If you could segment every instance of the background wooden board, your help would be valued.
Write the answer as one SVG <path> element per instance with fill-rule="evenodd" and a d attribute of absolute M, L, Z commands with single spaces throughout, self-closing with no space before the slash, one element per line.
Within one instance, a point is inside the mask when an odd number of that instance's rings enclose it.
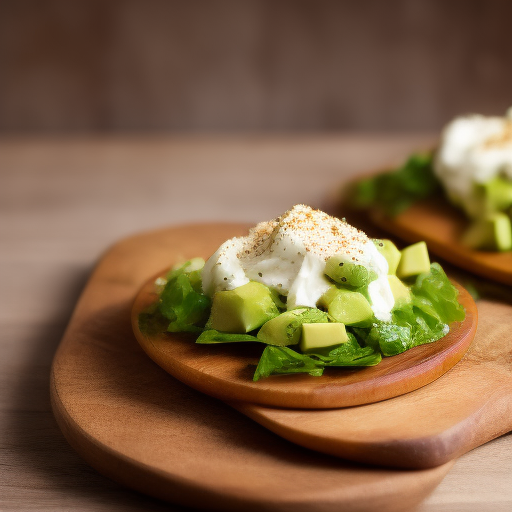
<path fill-rule="evenodd" d="M 427 344 L 390 358 L 384 358 L 378 365 L 365 368 L 327 369 L 320 379 L 306 375 L 273 376 L 253 382 L 252 378 L 264 346 L 251 343 L 200 345 L 194 344 L 194 336 L 186 333 L 169 333 L 147 334 L 140 331 L 138 323 L 139 314 L 143 312 L 157 300 L 154 284 L 156 277 L 152 276 L 137 294 L 132 311 L 132 326 L 139 344 L 156 363 L 182 382 L 202 392 L 227 401 L 238 401 L 278 407 L 310 409 L 339 408 L 381 401 L 410 392 L 433 381 L 446 372 L 462 358 L 474 337 L 477 325 L 477 312 L 475 303 L 467 291 L 459 287 L 459 299 L 467 311 L 463 322 L 454 323 L 449 334 L 434 344 Z M 200 238 L 206 228 L 210 234 L 217 231 L 217 225 L 204 226 L 198 225 L 190 228 L 190 236 Z M 176 246 L 172 252 L 178 254 L 183 251 L 181 240 L 176 240 Z M 197 255 L 207 259 L 210 255 L 204 249 Z M 232 236 L 237 236 L 243 228 L 234 227 Z M 115 261 L 111 261 L 113 267 L 119 264 Z"/>
<path fill-rule="evenodd" d="M 357 466 L 305 450 L 278 438 L 220 402 L 198 393 L 178 382 L 153 364 L 141 350 L 131 332 L 130 309 L 143 274 L 161 257 L 173 259 L 177 253 L 192 254 L 202 247 L 211 251 L 236 229 L 228 225 L 219 225 L 214 229 L 185 227 L 139 236 L 117 244 L 103 257 L 82 295 L 54 360 L 52 371 L 52 404 L 58 423 L 69 442 L 92 466 L 115 480 L 141 491 L 174 502 L 214 510 L 295 510 L 302 511 L 367 510 L 370 506 L 385 511 L 407 510 L 425 497 L 447 472 L 451 464 L 419 472 L 384 470 Z"/>

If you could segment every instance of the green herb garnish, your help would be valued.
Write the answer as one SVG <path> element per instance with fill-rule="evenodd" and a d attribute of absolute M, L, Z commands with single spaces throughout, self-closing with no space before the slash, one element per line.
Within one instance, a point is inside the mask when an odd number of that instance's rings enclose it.
<path fill-rule="evenodd" d="M 179 267 L 174 269 L 167 275 L 165 284 L 159 296 L 157 311 L 159 315 L 168 320 L 167 331 L 172 332 L 201 332 L 209 315 L 211 304 L 211 299 L 202 293 L 201 282 L 201 270 L 204 260 L 196 259 L 190 261 Z"/>
<path fill-rule="evenodd" d="M 404 211 L 414 203 L 431 195 L 438 189 L 439 183 L 433 172 L 432 162 L 433 158 L 432 153 L 412 155 L 399 169 L 370 178 L 361 180 L 354 185 L 350 195 L 350 202 L 356 209 L 367 209 L 377 206 L 390 216 L 395 216 Z"/>
<path fill-rule="evenodd" d="M 254 375 L 253 380 L 257 382 L 260 378 L 272 375 L 296 373 L 307 373 L 313 376 L 321 376 L 325 367 L 331 366 L 356 367 L 372 366 L 377 364 L 382 360 L 382 355 L 370 347 L 361 347 L 358 343 L 355 336 L 349 333 L 349 341 L 323 350 L 318 353 L 302 354 L 287 347 L 267 346 L 262 354 Z"/>

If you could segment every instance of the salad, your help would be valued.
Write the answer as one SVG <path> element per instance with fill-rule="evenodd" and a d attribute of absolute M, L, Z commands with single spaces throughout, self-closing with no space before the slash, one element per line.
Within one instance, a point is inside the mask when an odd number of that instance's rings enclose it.
<path fill-rule="evenodd" d="M 465 313 L 457 298 L 458 293 L 438 264 L 430 262 L 426 244 L 421 242 L 399 250 L 390 240 L 374 240 L 346 222 L 304 205 L 296 205 L 278 218 L 257 224 L 246 236 L 227 240 L 206 262 L 198 257 L 175 267 L 154 282 L 159 296 L 149 309 L 139 315 L 139 327 L 142 332 L 189 332 L 197 344 L 256 342 L 264 346 L 252 380 L 258 380 L 271 375 L 305 373 L 320 377 L 326 367 L 360 367 L 377 365 L 383 357 L 396 355 L 416 346 L 436 341 L 446 335 L 452 322 L 464 320 Z"/>
<path fill-rule="evenodd" d="M 497 251 L 508 251 L 512 249 L 512 107 L 506 117 L 487 117 L 479 115 L 460 117 L 449 123 L 443 131 L 439 145 L 434 152 L 412 155 L 403 166 L 391 172 L 359 182 L 356 187 L 353 203 L 356 207 L 369 208 L 376 205 L 392 216 L 399 214 L 416 201 L 443 191 L 449 201 L 463 212 L 468 217 L 468 225 L 460 240 L 465 246 L 475 249 Z"/>

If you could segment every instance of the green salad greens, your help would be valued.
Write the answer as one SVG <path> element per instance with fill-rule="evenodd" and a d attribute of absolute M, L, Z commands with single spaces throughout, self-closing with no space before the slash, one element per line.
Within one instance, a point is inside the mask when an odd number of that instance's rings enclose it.
<path fill-rule="evenodd" d="M 448 190 L 444 193 L 439 180 L 434 171 L 433 153 L 414 154 L 399 168 L 357 182 L 344 191 L 352 208 L 363 210 L 378 208 L 391 218 L 403 212 L 416 202 L 438 193 L 445 195 L 447 200 L 464 213 L 469 221 L 460 239 L 463 246 L 473 249 L 496 251 L 508 251 L 512 249 L 512 180 L 499 174 L 485 183 L 474 183 L 467 197 L 458 197 Z"/>
<path fill-rule="evenodd" d="M 392 171 L 359 181 L 355 185 L 350 194 L 350 201 L 353 206 L 360 209 L 365 209 L 377 206 L 390 216 L 395 216 L 404 211 L 414 203 L 431 195 L 440 190 L 440 185 L 433 171 L 433 153 L 413 154 L 402 166 Z"/>
<path fill-rule="evenodd" d="M 387 252 L 382 254 L 396 262 L 402 254 L 402 262 L 390 266 L 392 274 L 388 278 L 395 302 L 389 322 L 376 319 L 369 303 L 368 286 L 377 276 L 339 263 L 327 262 L 326 277 L 332 286 L 318 302 L 318 308 L 302 307 L 287 310 L 286 299 L 264 285 L 253 281 L 234 290 L 216 292 L 211 299 L 202 292 L 201 271 L 204 261 L 197 258 L 171 270 L 166 277 L 157 279 L 158 299 L 150 309 L 139 315 L 139 329 L 149 335 L 159 332 L 189 332 L 195 336 L 197 344 L 211 344 L 240 342 L 261 344 L 265 346 L 253 377 L 254 381 L 273 375 L 304 373 L 320 377 L 326 367 L 360 367 L 377 365 L 383 357 L 396 355 L 417 346 L 435 341 L 446 335 L 452 322 L 464 320 L 465 313 L 457 298 L 458 292 L 439 265 L 425 258 L 426 245 L 417 244 L 400 251 L 389 241 L 376 241 L 376 245 Z M 411 254 L 417 259 L 405 261 L 406 255 Z"/>

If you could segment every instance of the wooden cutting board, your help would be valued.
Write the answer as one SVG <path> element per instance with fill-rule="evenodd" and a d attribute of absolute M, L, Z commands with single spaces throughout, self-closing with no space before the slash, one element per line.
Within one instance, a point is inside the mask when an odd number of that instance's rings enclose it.
<path fill-rule="evenodd" d="M 448 335 L 435 343 L 421 346 L 392 357 L 384 358 L 378 365 L 365 368 L 328 368 L 320 378 L 302 374 L 282 376 L 272 376 L 253 383 L 252 376 L 265 345 L 254 343 L 238 343 L 207 345 L 198 345 L 194 343 L 195 336 L 187 333 L 144 333 L 139 329 L 138 320 L 139 314 L 143 312 L 157 300 L 155 285 L 156 276 L 152 276 L 137 295 L 132 312 L 132 326 L 137 339 L 144 350 L 156 363 L 182 382 L 202 392 L 227 401 L 240 401 L 278 407 L 309 409 L 339 408 L 381 401 L 410 392 L 431 382 L 453 367 L 464 355 L 475 335 L 477 323 L 476 305 L 468 292 L 459 286 L 459 300 L 466 310 L 466 316 L 463 322 L 454 322 Z"/>
<path fill-rule="evenodd" d="M 139 491 L 176 503 L 211 510 L 228 511 L 348 511 L 375 510 L 386 512 L 410 510 L 428 495 L 450 469 L 452 462 L 432 469 L 417 471 L 379 469 L 353 464 L 289 443 L 221 402 L 198 392 L 182 384 L 152 362 L 137 344 L 130 327 L 130 311 L 135 295 L 146 279 L 163 267 L 191 257 L 211 252 L 225 239 L 244 231 L 240 225 L 203 225 L 165 230 L 141 235 L 122 241 L 109 250 L 99 263 L 81 297 L 52 364 L 51 395 L 54 414 L 66 438 L 82 457 L 100 472 Z"/>

